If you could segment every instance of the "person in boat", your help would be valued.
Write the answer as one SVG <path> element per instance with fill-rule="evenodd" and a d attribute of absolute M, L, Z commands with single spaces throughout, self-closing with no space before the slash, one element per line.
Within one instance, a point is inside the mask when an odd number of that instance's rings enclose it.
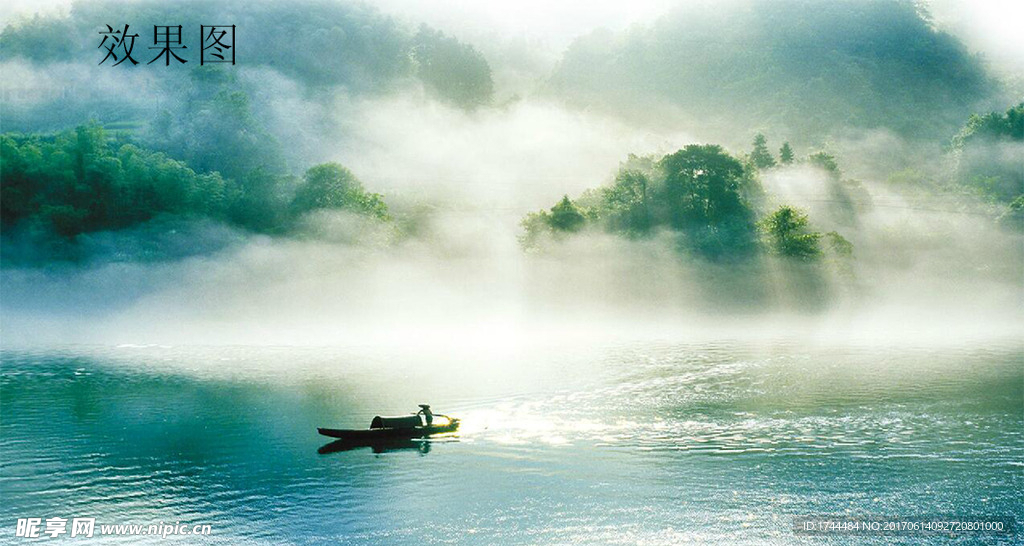
<path fill-rule="evenodd" d="M 422 415 L 426 426 L 431 426 L 433 419 L 433 415 L 428 404 L 420 404 L 419 407 L 421 408 L 417 415 Z"/>

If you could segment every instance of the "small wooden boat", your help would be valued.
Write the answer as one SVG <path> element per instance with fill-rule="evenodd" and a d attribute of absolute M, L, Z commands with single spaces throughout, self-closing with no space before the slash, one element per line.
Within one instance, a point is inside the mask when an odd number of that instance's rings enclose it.
<path fill-rule="evenodd" d="M 318 428 L 318 433 L 329 437 L 353 441 L 366 441 L 380 439 L 399 439 L 422 438 L 434 435 L 455 432 L 459 426 L 459 419 L 453 418 L 435 413 L 434 420 L 430 425 L 426 425 L 415 415 L 415 422 L 407 417 L 375 417 L 369 429 L 344 429 Z"/>

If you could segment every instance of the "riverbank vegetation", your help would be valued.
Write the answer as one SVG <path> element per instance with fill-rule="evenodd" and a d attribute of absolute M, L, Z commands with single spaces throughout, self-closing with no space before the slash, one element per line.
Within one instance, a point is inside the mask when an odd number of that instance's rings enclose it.
<path fill-rule="evenodd" d="M 256 233 L 282 234 L 293 232 L 304 214 L 325 209 L 348 212 L 386 223 L 391 219 L 382 195 L 367 191 L 353 173 L 335 162 L 310 167 L 301 177 L 277 174 L 259 167 L 229 178 L 216 171 L 196 171 L 186 163 L 136 144 L 128 138 L 109 134 L 99 125 L 91 124 L 49 135 L 26 135 L 8 134 L 0 136 L 0 152 L 2 156 L 0 198 L 4 234 L 25 236 L 45 246 L 55 238 L 69 242 L 84 234 L 129 228 L 163 217 L 212 220 Z"/>

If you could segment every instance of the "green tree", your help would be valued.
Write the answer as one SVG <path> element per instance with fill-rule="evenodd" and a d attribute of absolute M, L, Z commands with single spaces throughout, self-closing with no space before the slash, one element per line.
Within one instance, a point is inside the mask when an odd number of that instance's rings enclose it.
<path fill-rule="evenodd" d="M 634 234 L 646 234 L 652 227 L 652 222 L 650 201 L 653 185 L 649 175 L 644 171 L 633 169 L 623 169 L 618 172 L 612 186 L 603 188 L 601 201 L 602 211 L 608 222 L 610 229 Z"/>
<path fill-rule="evenodd" d="M 50 136 L 14 137 L 6 134 L 1 140 L 3 159 L 0 199 L 3 204 L 3 225 L 11 228 L 25 221 L 68 239 L 92 231 L 118 229 L 149 220 L 160 214 L 200 215 L 223 220 L 232 199 L 237 195 L 233 182 L 215 173 L 197 173 L 181 162 L 170 159 L 162 154 L 142 149 L 109 136 L 100 125 L 90 124 Z"/>
<path fill-rule="evenodd" d="M 0 208 L 0 221 L 4 227 L 11 227 L 37 210 L 44 179 L 37 170 L 43 162 L 41 146 L 35 141 L 18 142 L 9 136 L 3 134 L 0 138 Z"/>
<path fill-rule="evenodd" d="M 784 142 L 779 152 L 780 156 L 780 163 L 786 165 L 791 164 L 794 159 L 794 155 L 793 151 L 788 142 Z"/>
<path fill-rule="evenodd" d="M 241 179 L 254 170 L 260 169 L 277 174 L 285 172 L 285 160 L 280 145 L 255 116 L 249 94 L 238 90 L 233 75 L 225 75 L 221 69 L 197 68 L 189 73 L 189 78 L 182 85 L 188 87 L 183 93 L 188 97 L 175 106 L 176 111 L 158 114 L 145 142 L 148 147 L 156 149 L 183 160 L 198 171 L 216 171 L 231 179 Z"/>
<path fill-rule="evenodd" d="M 966 124 L 952 140 L 952 150 L 956 163 L 956 178 L 959 183 L 995 200 L 1010 202 L 1024 194 L 1024 163 L 1021 159 L 1019 150 L 1024 138 L 1024 103 L 1020 103 L 1003 113 L 994 112 L 984 115 L 972 115 Z"/>
<path fill-rule="evenodd" d="M 1011 201 L 1007 208 L 997 219 L 1000 224 L 1006 227 L 1020 231 L 1024 231 L 1024 194 Z"/>
<path fill-rule="evenodd" d="M 659 163 L 665 176 L 663 203 L 667 209 L 669 223 L 675 228 L 683 228 L 696 224 L 715 224 L 745 210 L 740 193 L 740 187 L 743 182 L 745 173 L 743 165 L 717 145 L 688 145 L 683 149 L 665 157 Z"/>
<path fill-rule="evenodd" d="M 693 249 L 706 257 L 712 258 L 741 256 L 753 251 L 756 238 L 753 211 L 746 198 L 753 193 L 753 180 L 741 162 L 728 154 L 719 145 L 688 145 L 683 149 L 664 157 L 658 164 L 663 173 L 664 181 L 657 195 L 658 214 L 669 227 L 685 233 Z"/>
<path fill-rule="evenodd" d="M 787 206 L 782 206 L 760 222 L 760 227 L 767 237 L 769 247 L 778 254 L 783 256 L 801 259 L 812 259 L 821 255 L 819 241 L 823 236 L 819 233 L 808 231 L 808 219 L 806 214 L 794 208 Z"/>
<path fill-rule="evenodd" d="M 423 25 L 413 40 L 412 56 L 416 64 L 416 74 L 428 89 L 443 100 L 464 108 L 472 108 L 490 103 L 493 96 L 493 84 L 490 67 L 481 54 L 474 48 L 427 26 Z"/>
<path fill-rule="evenodd" d="M 776 163 L 773 157 L 767 147 L 766 138 L 763 134 L 759 133 L 755 136 L 753 143 L 753 149 L 749 157 L 756 168 L 763 169 L 774 167 Z"/>
<path fill-rule="evenodd" d="M 838 180 L 841 176 L 841 172 L 838 166 L 835 156 L 823 151 L 819 151 L 809 156 L 808 159 L 811 165 L 815 166 L 827 172 L 831 178 Z"/>
<path fill-rule="evenodd" d="M 291 203 L 291 209 L 295 215 L 321 209 L 342 209 L 365 214 L 382 219 L 388 219 L 387 208 L 381 195 L 366 192 L 361 183 L 348 169 L 336 163 L 327 163 L 312 167 L 306 171 Z"/>
<path fill-rule="evenodd" d="M 830 251 L 835 255 L 844 258 L 852 257 L 853 251 L 853 244 L 835 230 L 824 234 Z"/>
<path fill-rule="evenodd" d="M 75 50 L 75 30 L 70 19 L 41 17 L 37 12 L 33 18 L 5 26 L 0 36 L 0 40 L 4 45 L 0 54 L 0 59 L 9 59 L 21 56 L 37 62 L 44 62 L 51 59 L 70 60 Z"/>
<path fill-rule="evenodd" d="M 947 137 L 967 114 L 968 107 L 1000 94 L 984 63 L 954 36 L 941 30 L 922 16 L 921 2 L 910 0 L 863 1 L 761 0 L 738 3 L 686 2 L 650 23 L 618 32 L 601 29 L 580 37 L 567 47 L 548 84 L 565 99 L 593 109 L 604 108 L 642 122 L 660 124 L 677 109 L 681 119 L 704 119 L 706 130 L 726 134 L 750 119 L 764 120 L 767 129 L 790 131 L 803 139 L 820 140 L 854 128 L 887 128 L 904 137 L 928 139 Z M 650 103 L 668 104 L 671 108 L 648 108 Z"/>
<path fill-rule="evenodd" d="M 680 233 L 686 246 L 702 256 L 710 258 L 745 256 L 756 250 L 756 227 L 749 199 L 760 194 L 759 186 L 741 162 L 716 145 L 690 145 L 672 154 L 660 158 L 631 156 L 621 165 L 613 183 L 608 187 L 584 192 L 575 202 L 566 196 L 550 210 L 531 213 L 521 222 L 526 234 L 520 239 L 526 247 L 535 246 L 545 231 L 562 232 L 576 232 L 588 223 L 600 223 L 611 232 L 633 236 L 643 236 L 659 228 L 666 228 Z"/>
<path fill-rule="evenodd" d="M 548 220 L 549 225 L 556 231 L 571 232 L 576 232 L 580 230 L 586 222 L 586 218 L 577 206 L 566 196 L 557 204 L 551 208 Z"/>
<path fill-rule="evenodd" d="M 285 177 L 275 175 L 263 168 L 258 168 L 250 171 L 238 180 L 238 197 L 233 200 L 229 215 L 231 221 L 255 231 L 269 232 L 279 230 L 283 225 L 283 213 L 286 203 L 282 187 Z"/>
<path fill-rule="evenodd" d="M 984 115 L 972 114 L 964 126 L 953 139 L 953 148 L 962 148 L 972 140 L 982 140 L 991 141 L 995 140 L 1024 141 L 1024 102 L 1010 108 L 1003 114 L 992 112 Z"/>
<path fill-rule="evenodd" d="M 348 170 L 337 164 L 319 165 L 308 170 L 291 201 L 282 188 L 289 179 L 259 168 L 249 171 L 237 181 L 215 172 L 197 172 L 185 163 L 128 142 L 128 138 L 106 132 L 101 125 L 90 124 L 52 135 L 0 135 L 0 218 L 4 233 L 29 237 L 37 248 L 71 248 L 74 239 L 85 233 L 123 229 L 163 217 L 206 218 L 264 232 L 284 232 L 297 214 L 320 208 L 339 208 L 381 219 L 389 219 L 387 207 L 380 195 L 367 192 Z"/>
<path fill-rule="evenodd" d="M 520 225 L 523 229 L 523 233 L 517 238 L 524 249 L 533 249 L 537 248 L 544 237 L 551 234 L 550 214 L 544 210 L 529 213 L 521 220 Z"/>

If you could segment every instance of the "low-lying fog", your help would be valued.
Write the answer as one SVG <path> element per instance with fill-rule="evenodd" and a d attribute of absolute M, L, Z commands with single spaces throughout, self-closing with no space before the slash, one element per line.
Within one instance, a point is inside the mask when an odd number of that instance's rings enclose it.
<path fill-rule="evenodd" d="M 766 173 L 761 182 L 779 201 L 807 210 L 816 230 L 837 230 L 853 243 L 855 259 L 847 277 L 825 292 L 822 305 L 803 307 L 768 262 L 749 275 L 681 255 L 667 235 L 637 242 L 601 233 L 574 237 L 542 252 L 524 252 L 517 240 L 523 215 L 608 182 L 629 153 L 662 155 L 707 138 L 700 124 L 666 131 L 638 127 L 596 112 L 569 108 L 540 96 L 512 97 L 513 92 L 530 91 L 528 73 L 550 68 L 550 47 L 564 47 L 570 38 L 602 23 L 598 14 L 574 28 L 548 32 L 548 44 L 535 50 L 548 60 L 524 60 L 521 74 L 514 63 L 496 63 L 499 105 L 470 111 L 449 107 L 413 90 L 370 98 L 339 93 L 311 96 L 286 77 L 265 68 L 239 68 L 240 77 L 261 82 L 261 103 L 277 138 L 288 143 L 300 164 L 337 160 L 351 169 L 370 191 L 382 192 L 395 213 L 416 218 L 416 234 L 395 242 L 385 229 L 335 212 L 312 217 L 308 237 L 267 237 L 205 222 L 90 236 L 96 257 L 81 264 L 31 268 L 7 267 L 2 270 L 2 337 L 5 345 L 71 343 L 126 344 L 400 344 L 412 347 L 505 346 L 533 342 L 591 341 L 616 337 L 707 336 L 814 336 L 893 340 L 920 335 L 937 342 L 954 337 L 1019 335 L 1022 331 L 1024 252 L 1021 236 L 1000 229 L 982 212 L 943 194 L 910 198 L 885 183 L 883 164 L 907 162 L 904 153 L 925 153 L 884 131 L 851 134 L 830 144 L 847 176 L 859 179 L 865 189 L 853 219 L 838 224 L 830 216 L 823 174 L 801 165 Z M 144 262 L 119 260 L 118 250 L 155 237 L 186 247 L 195 239 L 221 241 L 218 251 Z M 44 69 L 6 60 L 3 71 L 74 88 L 139 84 L 95 82 L 74 64 Z M 514 48 L 522 26 L 533 22 L 499 10 L 486 13 L 505 25 L 490 48 Z M 468 41 L 480 35 L 485 17 L 463 22 L 450 10 L 434 13 L 434 25 L 453 28 L 465 23 Z M 384 9 L 405 11 L 409 3 L 385 2 Z M 762 301 L 744 306 L 743 298 L 755 291 Z M 661 2 L 645 2 L 644 10 L 658 12 Z M 757 128 L 735 139 L 748 143 Z M 796 149 L 799 158 L 815 150 Z M 735 156 L 750 150 L 729 149 Z"/>
<path fill-rule="evenodd" d="M 410 346 L 506 346 L 529 342 L 592 341 L 617 337 L 704 336 L 813 336 L 895 340 L 922 335 L 934 340 L 1019 333 L 1023 254 L 1019 236 L 999 230 L 989 219 L 940 196 L 910 201 L 882 184 L 864 181 L 867 200 L 847 225 L 831 225 L 822 173 L 800 166 L 770 172 L 761 182 L 782 201 L 808 210 L 817 229 L 841 231 L 854 245 L 853 272 L 813 310 L 791 305 L 770 268 L 746 275 L 733 267 L 703 262 L 677 253 L 668 235 L 637 242 L 601 233 L 575 237 L 540 252 L 525 252 L 517 242 L 522 214 L 606 181 L 626 152 L 663 152 L 690 142 L 685 135 L 653 135 L 543 104 L 524 103 L 500 111 L 471 115 L 449 111 L 435 104 L 419 109 L 399 100 L 365 108 L 360 114 L 373 129 L 336 157 L 356 170 L 370 188 L 384 190 L 400 212 L 406 203 L 430 202 L 413 237 L 394 243 L 386 229 L 339 213 L 323 213 L 309 220 L 311 235 L 305 239 L 246 235 L 218 225 L 195 225 L 195 232 L 228 242 L 215 253 L 141 264 L 112 258 L 134 237 L 153 238 L 153 231 L 93 237 L 98 255 L 89 265 L 3 271 L 3 335 L 5 344 L 91 343 L 114 344 L 400 344 Z M 754 306 L 743 305 L 749 284 L 763 284 L 778 295 Z"/>

